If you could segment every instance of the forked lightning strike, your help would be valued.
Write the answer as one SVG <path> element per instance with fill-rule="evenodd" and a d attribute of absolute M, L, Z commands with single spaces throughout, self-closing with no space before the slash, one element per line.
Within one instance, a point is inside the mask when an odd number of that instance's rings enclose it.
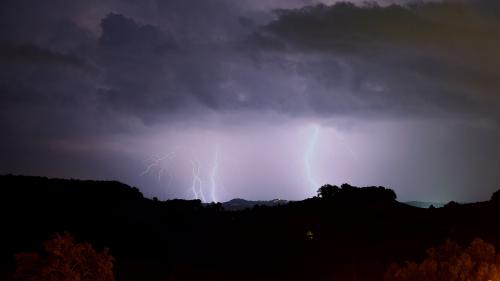
<path fill-rule="evenodd" d="M 196 160 L 191 160 L 190 162 L 192 166 L 192 176 L 193 176 L 191 188 L 195 197 L 195 199 L 199 199 L 203 202 L 206 202 L 205 196 L 203 190 L 203 182 L 200 176 L 200 164 L 199 160 L 194 159 Z"/>

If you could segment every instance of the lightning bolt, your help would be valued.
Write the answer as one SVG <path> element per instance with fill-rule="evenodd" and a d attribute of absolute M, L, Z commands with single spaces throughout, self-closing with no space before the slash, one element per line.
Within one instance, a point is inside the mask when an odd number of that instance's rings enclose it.
<path fill-rule="evenodd" d="M 217 174 L 219 166 L 219 151 L 218 146 L 215 150 L 215 152 L 213 164 L 211 174 L 211 192 L 212 202 L 218 202 L 218 200 L 216 198 L 216 184 Z"/>
<path fill-rule="evenodd" d="M 193 175 L 192 184 L 191 188 L 195 199 L 199 199 L 198 192 L 196 190 L 197 180 L 197 176 L 196 176 L 199 171 L 199 169 L 197 173 L 196 166 L 194 161 L 190 161 L 190 162 L 192 166 L 192 173 Z"/>
<path fill-rule="evenodd" d="M 143 176 L 151 172 L 155 167 L 159 167 L 158 173 L 157 178 L 158 176 L 158 181 L 160 181 L 163 173 L 166 169 L 166 167 L 162 167 L 163 163 L 172 160 L 175 156 L 177 149 L 174 149 L 174 150 L 163 156 L 155 158 L 149 158 L 152 159 L 150 164 L 148 165 L 144 171 L 140 173 L 140 176 Z M 169 174 L 171 178 L 173 176 L 170 171 Z"/>
<path fill-rule="evenodd" d="M 202 202 L 206 202 L 206 199 L 203 192 L 203 182 L 200 176 L 200 161 L 196 159 L 195 159 L 190 161 L 190 162 L 192 166 L 192 171 L 193 177 L 192 184 L 191 188 L 196 199 L 200 199 Z"/>
<path fill-rule="evenodd" d="M 311 158 L 314 154 L 316 147 L 318 139 L 319 131 L 320 129 L 318 125 L 313 126 L 313 131 L 308 143 L 304 158 L 305 170 L 306 176 L 314 193 L 316 192 L 317 188 L 319 188 L 318 184 L 317 183 L 312 174 L 311 163 Z"/>
<path fill-rule="evenodd" d="M 149 174 L 154 174 L 160 183 L 166 173 L 168 176 L 168 186 L 170 186 L 173 180 L 174 176 L 172 172 L 169 168 L 174 158 L 178 158 L 177 155 L 179 150 L 186 150 L 186 154 L 189 150 L 192 157 L 188 158 L 191 166 L 192 179 L 190 189 L 195 199 L 199 199 L 203 202 L 208 202 L 204 192 L 204 186 L 209 186 L 204 184 L 202 176 L 202 167 L 201 162 L 193 149 L 184 148 L 181 146 L 164 155 L 157 157 L 151 157 L 146 161 L 150 163 L 146 167 L 140 174 L 142 176 Z M 215 149 L 213 161 L 211 166 L 210 174 L 206 175 L 208 181 L 208 177 L 210 181 L 210 197 L 212 202 L 218 202 L 217 197 L 217 191 L 219 184 L 219 149 L 218 145 Z"/>

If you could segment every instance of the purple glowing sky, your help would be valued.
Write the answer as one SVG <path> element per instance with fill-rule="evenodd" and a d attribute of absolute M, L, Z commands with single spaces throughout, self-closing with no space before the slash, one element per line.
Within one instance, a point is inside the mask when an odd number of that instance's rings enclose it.
<path fill-rule="evenodd" d="M 295 1 L 165 0 L 47 1 L 15 0 L 3 2 L 0 17 L 0 124 L 4 130 L 0 143 L 0 172 L 70 178 L 115 179 L 139 187 L 144 194 L 161 198 L 201 198 L 224 201 L 237 197 L 249 199 L 301 199 L 315 195 L 315 185 L 326 184 L 383 185 L 394 189 L 400 200 L 459 201 L 486 200 L 500 185 L 500 137 L 499 126 L 500 84 L 498 79 L 500 38 L 500 5 L 483 0 L 424 2 L 408 6 L 409 1 L 385 1 L 368 5 L 337 4 L 333 1 Z"/>

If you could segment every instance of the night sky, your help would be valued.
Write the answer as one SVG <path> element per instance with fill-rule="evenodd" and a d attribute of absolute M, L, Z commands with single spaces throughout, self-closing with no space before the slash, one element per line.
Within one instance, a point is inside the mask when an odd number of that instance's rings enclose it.
<path fill-rule="evenodd" d="M 237 197 L 249 199 L 301 199 L 313 196 L 321 184 L 381 185 L 394 189 L 400 200 L 469 201 L 487 200 L 500 186 L 500 4 L 496 1 L 384 2 L 365 4 L 291 0 L 2 0 L 0 12 L 0 174 L 19 174 L 69 178 L 118 180 L 137 187 L 147 196 L 225 201 Z"/>

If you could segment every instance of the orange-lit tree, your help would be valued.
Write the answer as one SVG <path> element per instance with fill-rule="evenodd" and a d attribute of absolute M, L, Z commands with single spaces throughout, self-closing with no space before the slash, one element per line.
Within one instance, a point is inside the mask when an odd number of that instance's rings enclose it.
<path fill-rule="evenodd" d="M 428 257 L 422 263 L 408 262 L 402 266 L 395 264 L 391 265 L 385 276 L 385 281 L 419 281 L 423 280 L 432 281 L 500 281 L 500 255 L 496 253 L 494 246 L 479 239 L 474 239 L 467 248 L 462 248 L 455 242 L 448 241 L 439 247 L 427 250 Z"/>
<path fill-rule="evenodd" d="M 56 234 L 49 240 L 44 243 L 44 250 L 41 254 L 34 252 L 16 254 L 16 279 L 30 281 L 114 281 L 113 266 L 113 257 L 109 254 L 107 248 L 98 253 L 89 243 L 76 243 L 73 237 L 67 233 L 61 234 Z"/>

